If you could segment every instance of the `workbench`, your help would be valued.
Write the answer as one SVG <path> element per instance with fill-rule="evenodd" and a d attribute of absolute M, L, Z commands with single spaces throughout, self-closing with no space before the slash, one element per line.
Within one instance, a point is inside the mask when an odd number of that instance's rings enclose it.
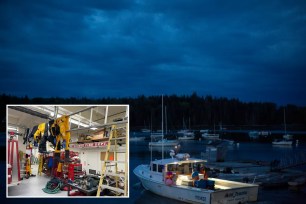
<path fill-rule="evenodd" d="M 67 184 L 68 188 L 68 196 L 70 196 L 70 191 L 72 189 L 76 189 L 85 194 L 87 195 L 85 196 L 96 196 L 97 192 L 97 187 L 94 187 L 89 190 L 84 189 L 82 188 L 78 185 L 74 183 L 69 183 Z M 70 188 L 71 186 L 71 189 Z"/>

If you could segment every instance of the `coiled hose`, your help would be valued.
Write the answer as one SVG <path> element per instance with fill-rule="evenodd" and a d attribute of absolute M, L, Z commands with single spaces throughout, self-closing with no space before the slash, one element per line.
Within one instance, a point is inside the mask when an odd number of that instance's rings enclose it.
<path fill-rule="evenodd" d="M 55 178 L 51 179 L 51 180 L 47 182 L 46 187 L 42 189 L 45 193 L 51 194 L 55 194 L 59 192 L 61 189 L 63 185 L 63 183 L 60 179 L 56 178 Z"/>

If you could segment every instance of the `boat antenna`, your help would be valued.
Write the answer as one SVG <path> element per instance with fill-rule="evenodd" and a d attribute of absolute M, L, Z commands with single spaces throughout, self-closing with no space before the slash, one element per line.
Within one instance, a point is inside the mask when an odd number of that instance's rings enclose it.
<path fill-rule="evenodd" d="M 164 159 L 164 137 L 163 122 L 163 94 L 162 96 L 162 159 Z"/>

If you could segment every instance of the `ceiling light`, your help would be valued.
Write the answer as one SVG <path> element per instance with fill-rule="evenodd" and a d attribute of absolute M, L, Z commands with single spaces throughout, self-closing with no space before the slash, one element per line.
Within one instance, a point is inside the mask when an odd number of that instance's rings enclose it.
<path fill-rule="evenodd" d="M 18 128 L 16 127 L 10 127 L 9 125 L 8 130 L 13 130 L 18 131 Z"/>

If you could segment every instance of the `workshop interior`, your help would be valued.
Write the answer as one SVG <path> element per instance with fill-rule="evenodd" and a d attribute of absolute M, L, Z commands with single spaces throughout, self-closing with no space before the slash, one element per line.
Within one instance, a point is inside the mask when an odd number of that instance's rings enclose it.
<path fill-rule="evenodd" d="M 7 105 L 7 197 L 128 197 L 129 162 L 129 105 Z"/>

